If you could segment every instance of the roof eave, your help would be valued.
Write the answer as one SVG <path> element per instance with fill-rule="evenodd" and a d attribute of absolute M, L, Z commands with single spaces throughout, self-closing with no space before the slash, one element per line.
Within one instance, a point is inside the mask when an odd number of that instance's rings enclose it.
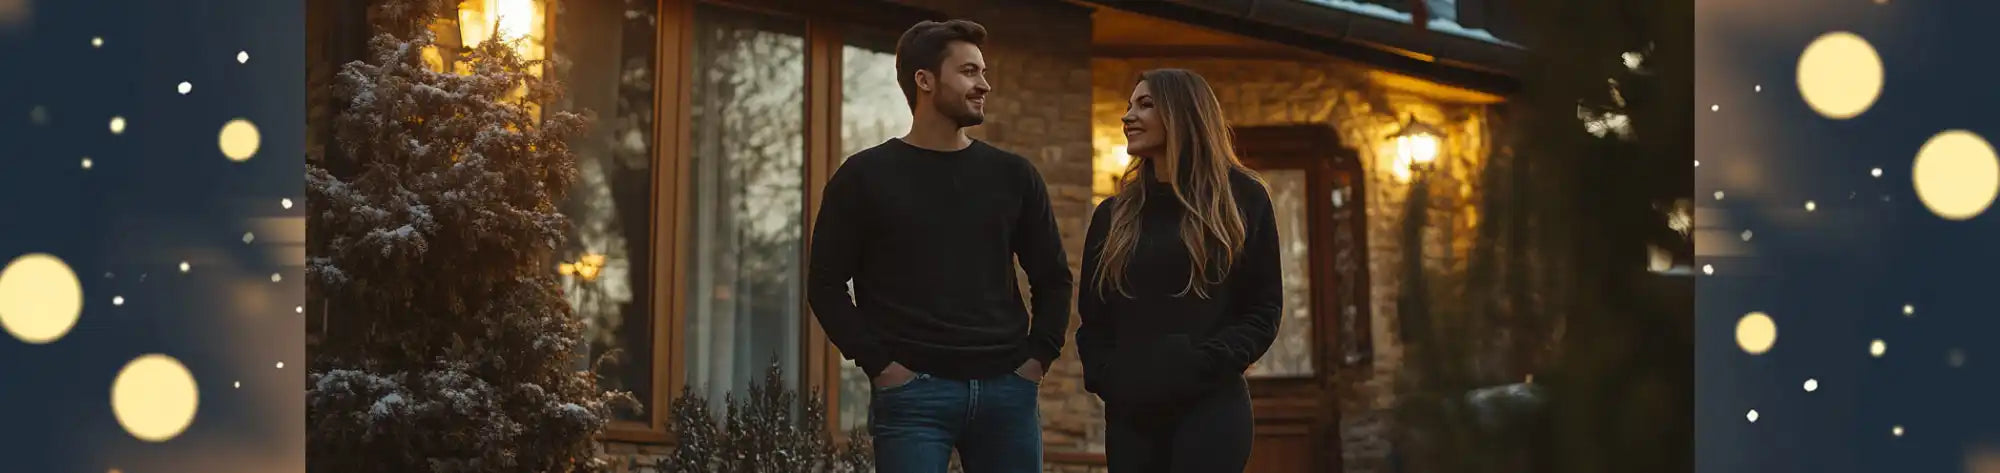
<path fill-rule="evenodd" d="M 1518 47 L 1432 30 L 1406 23 L 1296 0 L 1090 0 L 1100 5 L 1207 27 L 1377 65 L 1386 69 L 1449 85 L 1508 96 L 1520 89 L 1519 78 L 1529 53 Z"/>

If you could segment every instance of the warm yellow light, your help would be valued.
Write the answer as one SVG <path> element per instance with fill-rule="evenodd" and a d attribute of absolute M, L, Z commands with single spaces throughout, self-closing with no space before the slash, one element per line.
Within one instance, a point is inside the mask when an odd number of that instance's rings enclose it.
<path fill-rule="evenodd" d="M 160 354 L 149 354 L 136 358 L 124 366 L 114 380 L 111 392 L 111 402 L 117 422 L 132 436 L 146 442 L 164 442 L 181 434 L 191 423 L 195 416 L 199 402 L 198 387 L 190 372 L 175 358 Z"/>
<path fill-rule="evenodd" d="M 1419 168 L 1433 164 L 1437 156 L 1439 147 L 1439 141 L 1437 136 L 1425 133 L 1413 135 L 1396 137 L 1398 160 L 1411 166 Z"/>
<path fill-rule="evenodd" d="M 1921 202 L 1935 214 L 1948 220 L 1960 221 L 1968 220 L 1985 212 L 2000 194 L 2000 157 L 1989 143 L 1979 135 L 1965 130 L 1949 130 L 1933 136 L 1919 150 L 1913 164 L 1912 175 L 1915 190 Z"/>
<path fill-rule="evenodd" d="M 1839 120 L 1850 119 L 1868 110 L 1881 94 L 1884 82 L 1884 67 L 1880 57 L 1870 43 L 1855 33 L 1837 31 L 1822 35 L 1813 41 L 1800 55 L 1795 73 L 1800 92 L 1808 106 L 1824 117 Z"/>
<path fill-rule="evenodd" d="M 256 126 L 248 120 L 239 118 L 227 122 L 218 135 L 218 146 L 224 156 L 232 162 L 242 162 L 251 159 L 257 152 L 261 144 L 261 136 Z"/>
<path fill-rule="evenodd" d="M 83 293 L 76 275 L 66 262 L 53 255 L 42 253 L 34 253 L 15 258 L 0 270 L 0 328 L 22 341 L 31 344 L 46 344 L 63 337 L 76 323 L 83 305 Z"/>
<path fill-rule="evenodd" d="M 535 0 L 493 0 L 490 16 L 502 40 L 510 40 L 530 36 L 540 36 L 531 34 L 539 22 Z"/>
<path fill-rule="evenodd" d="M 595 280 L 601 272 L 606 260 L 605 254 L 587 253 L 579 257 L 578 262 L 566 264 L 568 270 L 583 280 L 587 282 Z M 567 272 L 563 274 L 572 274 Z"/>
<path fill-rule="evenodd" d="M 1100 198 L 1111 195 L 1116 192 L 1118 181 L 1131 164 L 1131 157 L 1127 151 L 1127 147 L 1123 145 L 1114 145 L 1107 148 L 1103 148 L 1093 160 L 1093 182 L 1092 189 L 1095 197 Z"/>
<path fill-rule="evenodd" d="M 1769 351 L 1775 343 L 1777 336 L 1777 328 L 1773 319 L 1769 316 L 1761 312 L 1752 312 L 1739 319 L 1736 329 L 1736 339 L 1740 348 L 1745 352 L 1752 355 L 1760 355 Z"/>
<path fill-rule="evenodd" d="M 1429 171 L 1437 159 L 1441 150 L 1441 140 L 1442 130 L 1418 120 L 1412 115 L 1406 119 L 1400 129 L 1389 136 L 1393 141 L 1395 149 L 1394 162 L 1391 171 L 1399 181 L 1406 181 L 1416 174 Z"/>
<path fill-rule="evenodd" d="M 472 47 L 496 35 L 498 40 L 505 42 L 517 41 L 514 45 L 517 51 L 525 59 L 533 60 L 542 58 L 541 44 L 543 23 L 540 0 L 468 0 L 461 4 L 459 15 L 463 46 Z"/>

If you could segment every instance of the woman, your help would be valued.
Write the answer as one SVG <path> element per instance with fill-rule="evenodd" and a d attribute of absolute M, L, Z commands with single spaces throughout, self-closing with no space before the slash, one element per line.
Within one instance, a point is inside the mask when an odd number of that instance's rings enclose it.
<path fill-rule="evenodd" d="M 1276 227 L 1267 190 L 1234 154 L 1218 101 L 1204 79 L 1187 70 L 1164 69 L 1142 73 L 1122 118 L 1129 153 L 1137 158 L 1124 174 L 1116 194 L 1097 206 L 1087 231 L 1078 302 L 1081 322 L 1076 338 L 1085 370 L 1086 388 L 1106 401 L 1107 459 L 1112 473 L 1167 472 L 1242 472 L 1247 461 L 1252 439 L 1251 405 L 1243 372 L 1265 353 L 1275 338 L 1282 301 Z"/>

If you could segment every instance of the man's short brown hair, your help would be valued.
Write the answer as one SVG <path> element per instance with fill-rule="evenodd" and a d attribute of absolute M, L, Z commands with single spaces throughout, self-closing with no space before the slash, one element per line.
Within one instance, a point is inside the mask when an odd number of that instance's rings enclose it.
<path fill-rule="evenodd" d="M 913 75 L 919 70 L 929 70 L 935 74 L 941 73 L 940 69 L 948 51 L 948 45 L 955 41 L 963 41 L 976 46 L 982 45 L 986 38 L 986 29 L 980 24 L 967 20 L 950 20 L 945 22 L 923 21 L 906 30 L 897 43 L 895 61 L 898 76 L 897 80 L 910 106 L 914 109 L 917 102 L 917 89 Z"/>

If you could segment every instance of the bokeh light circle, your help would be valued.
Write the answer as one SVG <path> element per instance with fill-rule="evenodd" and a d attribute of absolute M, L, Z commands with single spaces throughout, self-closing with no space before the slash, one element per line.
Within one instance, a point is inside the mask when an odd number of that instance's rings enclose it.
<path fill-rule="evenodd" d="M 1797 80 L 1800 92 L 1808 106 L 1821 115 L 1833 119 L 1850 119 L 1867 111 L 1881 94 L 1884 81 L 1884 70 L 1882 62 L 1875 49 L 1863 38 L 1850 32 L 1836 31 L 1822 35 L 1810 43 L 1800 55 L 1797 67 Z"/>
<path fill-rule="evenodd" d="M 78 278 L 69 266 L 58 257 L 43 253 L 34 253 L 17 257 L 0 270 L 0 327 L 16 338 L 31 344 L 46 344 L 61 338 L 74 327 L 83 305 L 83 295 Z"/>
<path fill-rule="evenodd" d="M 2000 193 L 2000 161 L 1991 145 L 1978 135 L 1966 130 L 1948 130 L 1933 136 L 1919 149 L 1913 165 L 1912 177 L 1919 200 L 1936 215 L 1949 220 L 1967 220 L 1984 212 Z"/>
<path fill-rule="evenodd" d="M 1768 352 L 1775 343 L 1777 336 L 1777 328 L 1772 318 L 1761 312 L 1752 312 L 1741 318 L 1736 327 L 1736 339 L 1739 347 L 1747 353 L 1754 355 L 1758 355 Z"/>

